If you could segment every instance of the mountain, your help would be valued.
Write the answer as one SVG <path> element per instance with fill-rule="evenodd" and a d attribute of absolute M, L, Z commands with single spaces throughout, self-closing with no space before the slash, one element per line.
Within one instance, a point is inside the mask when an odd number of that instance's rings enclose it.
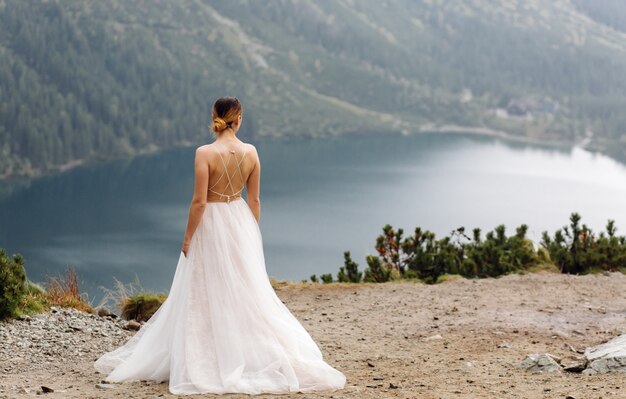
<path fill-rule="evenodd" d="M 495 130 L 540 142 L 575 143 L 594 134 L 589 147 L 626 160 L 626 7 L 622 0 L 341 0 L 322 2 L 299 0 L 192 0 L 180 2 L 161 0 L 80 0 L 0 0 L 0 176 L 42 173 L 85 161 L 121 157 L 168 147 L 207 142 L 211 102 L 220 95 L 236 95 L 244 105 L 243 134 L 249 137 L 326 136 L 348 133 L 439 130 L 453 129 L 457 126 Z"/>

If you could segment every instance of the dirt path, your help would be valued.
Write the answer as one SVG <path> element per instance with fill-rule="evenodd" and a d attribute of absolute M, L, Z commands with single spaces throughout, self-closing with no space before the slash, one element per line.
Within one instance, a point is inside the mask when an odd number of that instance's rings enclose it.
<path fill-rule="evenodd" d="M 319 345 L 328 362 L 347 375 L 345 390 L 312 394 L 281 395 L 280 398 L 565 398 L 626 398 L 625 374 L 609 374 L 592 376 L 568 373 L 533 374 L 514 368 L 528 353 L 548 353 L 565 358 L 576 355 L 569 346 L 580 349 L 598 344 L 626 331 L 626 276 L 616 273 L 609 275 L 569 276 L 544 272 L 525 276 L 514 275 L 496 279 L 473 280 L 457 279 L 433 286 L 404 282 L 370 285 L 344 285 L 296 284 L 277 287 L 277 293 L 304 325 Z M 51 398 L 175 398 L 167 391 L 167 385 L 142 382 L 116 384 L 110 390 L 96 388 L 102 377 L 93 370 L 92 362 L 105 348 L 87 352 L 84 359 L 69 363 L 57 358 L 44 368 L 34 367 L 6 372 L 2 375 L 0 397 L 31 397 L 42 384 L 56 391 L 43 396 Z M 246 395 L 223 395 L 222 398 L 250 398 Z M 426 339 L 440 334 L 441 339 Z M 271 398 L 277 395 L 264 395 L 260 398 Z M 29 393 L 17 393 L 25 388 Z M 211 394 L 196 397 L 216 397 Z"/>

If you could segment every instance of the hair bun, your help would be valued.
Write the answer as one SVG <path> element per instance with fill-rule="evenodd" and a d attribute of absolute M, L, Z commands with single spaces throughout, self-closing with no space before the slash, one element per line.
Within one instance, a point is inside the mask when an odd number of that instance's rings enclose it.
<path fill-rule="evenodd" d="M 226 129 L 227 128 L 227 124 L 222 118 L 218 117 L 217 117 L 213 119 L 212 130 L 216 132 L 220 132 Z"/>
<path fill-rule="evenodd" d="M 228 128 L 233 128 L 235 133 L 237 129 L 232 127 L 238 125 L 238 120 L 241 116 L 243 108 L 239 100 L 234 97 L 220 97 L 213 104 L 211 113 L 213 121 L 210 128 L 217 134 L 221 133 Z"/>

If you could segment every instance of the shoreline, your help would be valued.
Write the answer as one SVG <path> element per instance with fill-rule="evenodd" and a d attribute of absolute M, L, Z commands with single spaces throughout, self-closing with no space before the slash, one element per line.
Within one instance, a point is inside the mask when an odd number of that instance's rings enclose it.
<path fill-rule="evenodd" d="M 408 136 L 414 134 L 464 134 L 473 135 L 481 137 L 489 137 L 498 138 L 510 142 L 524 143 L 543 147 L 556 148 L 574 148 L 578 144 L 560 140 L 549 140 L 534 138 L 526 136 L 520 136 L 502 131 L 489 128 L 479 127 L 472 127 L 456 125 L 441 125 L 437 126 L 429 124 L 419 126 L 416 130 L 389 132 Z M 138 150 L 129 155 L 97 159 L 85 159 L 73 160 L 61 165 L 56 166 L 46 171 L 39 169 L 30 174 L 0 174 L 0 183 L 7 183 L 34 179 L 61 174 L 81 166 L 97 165 L 119 160 L 129 160 L 141 156 L 153 154 L 175 148 L 187 148 L 202 144 L 186 141 L 174 145 L 170 147 L 159 147 L 153 144 L 147 148 Z M 268 136 L 262 138 L 277 140 L 299 138 L 307 138 L 316 139 L 316 136 L 278 137 Z M 361 133 L 355 132 L 345 133 L 339 135 L 358 135 Z"/>
<path fill-rule="evenodd" d="M 506 132 L 485 127 L 469 127 L 457 125 L 448 125 L 432 126 L 427 124 L 422 126 L 418 130 L 419 134 L 437 133 L 438 134 L 465 134 L 474 135 L 482 137 L 490 137 L 499 138 L 511 142 L 523 143 L 545 147 L 558 148 L 574 148 L 578 144 L 563 140 L 550 140 L 517 135 Z"/>

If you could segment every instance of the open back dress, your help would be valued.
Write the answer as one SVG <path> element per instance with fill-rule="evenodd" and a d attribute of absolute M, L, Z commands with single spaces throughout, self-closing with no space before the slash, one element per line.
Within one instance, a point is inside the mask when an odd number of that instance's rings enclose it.
<path fill-rule="evenodd" d="M 106 374 L 106 382 L 119 382 L 135 380 L 169 381 L 169 391 L 174 394 L 233 393 L 251 394 L 301 392 L 342 389 L 345 385 L 346 377 L 324 361 L 320 349 L 300 323 L 277 296 L 271 285 L 266 270 L 260 230 L 251 210 L 241 196 L 246 180 L 241 167 L 249 148 L 233 147 L 219 150 L 219 162 L 211 167 L 206 208 L 189 246 L 187 257 L 181 252 L 167 300 L 141 329 L 122 346 L 101 356 L 94 364 L 97 371 Z"/>

